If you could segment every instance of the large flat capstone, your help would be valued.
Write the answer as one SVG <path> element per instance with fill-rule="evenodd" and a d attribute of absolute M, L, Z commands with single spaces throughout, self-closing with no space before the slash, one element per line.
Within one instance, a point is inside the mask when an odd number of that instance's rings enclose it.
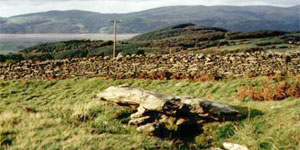
<path fill-rule="evenodd" d="M 233 118 L 238 115 L 238 111 L 230 106 L 224 104 L 206 100 L 202 99 L 198 99 L 191 97 L 182 97 L 163 94 L 155 93 L 140 89 L 132 88 L 124 86 L 112 86 L 97 95 L 100 100 L 109 102 L 124 106 L 124 105 L 129 106 L 131 105 L 136 107 L 136 112 L 130 116 L 130 125 L 137 125 L 139 131 L 145 131 L 149 132 L 154 133 L 162 127 L 166 128 L 167 130 L 176 129 L 184 130 L 183 128 L 189 128 L 189 126 L 197 127 L 201 127 L 205 122 L 218 121 L 223 121 L 229 118 Z"/>

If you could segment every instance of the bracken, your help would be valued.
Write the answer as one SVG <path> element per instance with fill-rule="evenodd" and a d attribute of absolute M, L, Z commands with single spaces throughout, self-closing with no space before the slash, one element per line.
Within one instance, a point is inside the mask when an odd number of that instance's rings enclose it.
<path fill-rule="evenodd" d="M 283 81 L 277 82 L 272 84 L 270 81 L 263 84 L 262 88 L 259 89 L 255 88 L 240 87 L 237 92 L 236 97 L 245 99 L 246 98 L 251 98 L 252 100 L 259 101 L 278 100 L 283 100 L 287 98 L 293 97 L 294 98 L 300 98 L 300 84 L 299 80 L 297 80 L 293 83 L 289 83 L 285 81 Z"/>

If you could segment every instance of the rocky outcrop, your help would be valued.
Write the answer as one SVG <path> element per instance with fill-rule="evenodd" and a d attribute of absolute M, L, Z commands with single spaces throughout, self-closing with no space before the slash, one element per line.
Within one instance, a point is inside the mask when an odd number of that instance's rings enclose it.
<path fill-rule="evenodd" d="M 205 100 L 192 98 L 193 97 L 180 97 L 162 94 L 154 93 L 140 89 L 135 89 L 128 87 L 119 87 L 110 87 L 96 96 L 101 100 L 117 104 L 123 106 L 130 106 L 135 108 L 136 112 L 131 115 L 129 123 L 131 125 L 137 125 L 137 131 L 148 132 L 154 135 L 165 133 L 168 134 L 176 134 L 183 135 L 197 132 L 201 127 L 205 123 L 213 121 L 224 121 L 230 119 L 234 119 L 238 115 L 238 111 L 228 106 L 223 104 Z"/>
<path fill-rule="evenodd" d="M 102 57 L 103 56 L 86 58 L 74 58 L 59 60 L 55 60 L 39 61 L 29 60 L 13 63 L 0 63 L 0 79 L 43 79 L 64 79 L 77 76 L 96 77 L 123 79 L 133 78 L 158 80 L 169 79 L 173 79 L 178 80 L 182 79 L 199 80 L 205 80 L 205 77 L 209 78 L 244 77 L 253 77 L 262 75 L 267 76 L 278 74 L 289 74 L 296 75 L 300 74 L 300 51 L 291 53 L 272 53 L 260 51 L 247 53 L 233 53 L 222 56 L 218 55 L 188 54 L 183 54 L 161 55 L 150 54 L 146 56 L 140 55 L 120 55 L 114 59 L 108 56 Z"/>

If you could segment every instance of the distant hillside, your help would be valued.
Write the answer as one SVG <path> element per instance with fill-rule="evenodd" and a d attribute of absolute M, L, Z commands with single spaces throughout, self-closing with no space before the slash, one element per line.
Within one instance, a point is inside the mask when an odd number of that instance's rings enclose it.
<path fill-rule="evenodd" d="M 229 31 L 225 29 L 221 28 L 214 27 L 200 26 L 193 24 L 188 24 L 182 24 L 170 27 L 165 28 L 147 33 L 136 36 L 128 41 L 133 42 L 147 44 L 149 48 L 161 49 L 165 49 L 174 48 L 179 50 L 192 48 L 193 49 L 206 49 L 212 47 L 218 47 L 227 45 L 228 46 L 237 44 L 229 41 L 240 40 L 248 40 L 255 41 L 255 39 L 278 37 L 289 33 L 281 31 L 271 30 L 261 30 L 249 32 L 239 32 Z M 281 43 L 284 42 L 280 39 Z M 296 39 L 292 39 L 293 41 Z"/>
<path fill-rule="evenodd" d="M 130 40 L 137 41 L 147 41 L 160 40 L 168 38 L 176 38 L 181 37 L 181 36 L 186 38 L 194 36 L 198 36 L 211 33 L 220 33 L 224 36 L 226 34 L 224 33 L 228 31 L 225 29 L 214 27 L 198 26 L 194 24 L 188 23 L 186 24 L 182 24 L 170 27 L 165 28 L 147 33 L 136 36 Z M 184 37 L 187 36 L 189 37 Z"/>
<path fill-rule="evenodd" d="M 287 32 L 272 30 L 262 30 L 250 32 L 241 32 L 229 31 L 222 28 L 202 26 L 189 23 L 169 27 L 138 35 L 128 40 L 120 41 L 117 46 L 117 53 L 130 54 L 141 54 L 154 53 L 158 54 L 175 53 L 190 53 L 188 52 L 207 54 L 221 54 L 241 52 L 266 51 L 274 51 L 279 52 L 299 50 L 300 32 Z M 11 60 L 18 60 L 22 58 L 27 59 L 61 59 L 73 57 L 105 56 L 112 55 L 112 49 L 113 41 L 102 41 L 80 40 L 74 40 L 70 41 L 65 41 L 49 43 L 45 43 L 24 49 L 17 55 L 2 56 L 2 61 Z M 0 63 L 1 61 L 1 54 L 0 56 Z"/>
<path fill-rule="evenodd" d="M 1 17 L 0 18 L 0 24 L 5 23 L 7 20 L 7 18 Z"/>
<path fill-rule="evenodd" d="M 90 33 L 101 32 L 103 33 L 112 32 L 112 25 L 108 20 L 117 18 L 123 21 L 118 28 L 121 33 L 143 33 L 174 25 L 188 22 L 200 25 L 225 28 L 229 30 L 239 31 L 270 30 L 276 30 L 289 31 L 300 30 L 299 6 L 290 7 L 286 8 L 282 7 L 262 6 L 247 6 L 243 7 L 235 6 L 172 6 L 170 7 L 164 7 L 138 12 L 122 14 L 103 14 L 99 13 L 75 10 L 67 11 L 55 11 L 36 13 L 10 17 L 11 18 L 0 18 L 1 28 L 1 33 Z"/>
<path fill-rule="evenodd" d="M 104 26 L 109 26 L 108 17 L 112 15 L 104 15 L 99 13 L 80 11 L 48 11 L 50 12 L 36 13 L 30 14 L 12 17 L 8 18 L 8 19 L 5 23 L 1 24 L 1 32 L 6 33 L 79 33 L 98 32 Z"/>

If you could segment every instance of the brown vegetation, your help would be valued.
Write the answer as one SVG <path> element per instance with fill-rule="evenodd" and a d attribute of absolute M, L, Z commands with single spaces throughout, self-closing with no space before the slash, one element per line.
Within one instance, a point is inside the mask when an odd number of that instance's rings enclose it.
<path fill-rule="evenodd" d="M 300 98 L 300 76 L 298 76 L 294 82 L 280 81 L 276 81 L 276 78 L 273 79 L 263 83 L 262 87 L 261 88 L 247 87 L 242 87 L 238 88 L 238 93 L 237 91 L 236 97 L 245 99 L 246 98 L 250 98 L 253 100 L 257 101 L 274 100 L 283 100 L 287 98 L 293 97 L 294 98 Z"/>

